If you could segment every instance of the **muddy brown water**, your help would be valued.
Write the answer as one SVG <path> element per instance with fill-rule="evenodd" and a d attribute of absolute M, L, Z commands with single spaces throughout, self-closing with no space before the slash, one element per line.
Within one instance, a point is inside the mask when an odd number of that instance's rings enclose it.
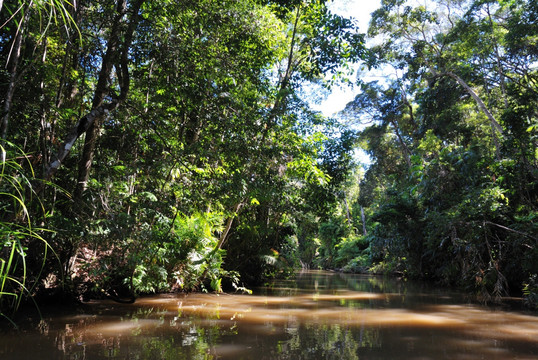
<path fill-rule="evenodd" d="M 471 302 L 464 294 L 430 287 L 426 285 L 388 278 L 317 271 L 301 272 L 292 279 L 274 282 L 267 287 L 256 289 L 252 295 L 232 294 L 170 294 L 140 298 L 135 304 L 127 305 L 104 301 L 89 303 L 84 313 L 70 311 L 20 323 L 20 329 L 0 332 L 0 359 L 294 359 L 538 359 L 538 315 L 520 310 L 510 310 L 505 307 L 489 307 Z"/>

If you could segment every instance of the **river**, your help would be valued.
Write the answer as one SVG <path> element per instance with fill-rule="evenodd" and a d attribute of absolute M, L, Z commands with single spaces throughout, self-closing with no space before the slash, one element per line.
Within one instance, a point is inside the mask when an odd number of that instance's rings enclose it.
<path fill-rule="evenodd" d="M 464 294 L 392 278 L 317 271 L 300 272 L 292 279 L 274 282 L 265 287 L 256 289 L 252 295 L 234 294 L 171 294 L 145 297 L 130 305 L 101 301 L 90 302 L 85 311 L 45 314 L 42 319 L 23 321 L 19 330 L 3 331 L 0 335 L 0 359 L 257 359 L 534 359 L 538 359 L 538 318 L 535 314 L 498 307 L 488 307 L 471 302 Z"/>

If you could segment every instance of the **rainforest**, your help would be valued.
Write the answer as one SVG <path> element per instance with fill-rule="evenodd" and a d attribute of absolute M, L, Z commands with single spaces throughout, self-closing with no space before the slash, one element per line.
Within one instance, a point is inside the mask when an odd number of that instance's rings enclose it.
<path fill-rule="evenodd" d="M 538 5 L 535 0 L 382 0 L 372 15 L 367 31 L 361 31 L 354 17 L 335 14 L 328 0 L 158 0 L 0 0 L 0 321 L 12 322 L 17 311 L 52 301 L 64 303 L 106 299 L 130 303 L 154 293 L 244 293 L 275 278 L 285 279 L 300 269 L 323 269 L 350 273 L 381 274 L 459 289 L 486 303 L 497 303 L 508 297 L 518 297 L 526 308 L 538 309 Z M 315 107 L 335 88 L 354 88 L 354 97 L 339 113 L 327 117 Z M 368 161 L 358 161 L 357 150 L 367 153 Z"/>

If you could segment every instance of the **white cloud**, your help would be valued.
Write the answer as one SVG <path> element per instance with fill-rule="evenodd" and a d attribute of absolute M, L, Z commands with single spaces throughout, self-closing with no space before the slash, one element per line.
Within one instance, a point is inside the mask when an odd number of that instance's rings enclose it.
<path fill-rule="evenodd" d="M 348 17 L 353 17 L 358 21 L 360 30 L 366 32 L 369 24 L 371 13 L 380 7 L 380 0 L 334 0 L 330 5 L 330 9 L 335 13 L 341 16 Z"/>
<path fill-rule="evenodd" d="M 361 32 L 366 32 L 370 21 L 371 13 L 380 7 L 380 0 L 335 0 L 329 5 L 332 12 L 341 16 L 353 18 L 357 20 Z M 344 86 L 335 86 L 331 89 L 331 93 L 319 104 L 311 104 L 312 108 L 321 112 L 326 116 L 333 116 L 344 109 L 349 102 L 353 100 L 358 91 L 358 87 Z M 354 149 L 354 156 L 355 160 L 362 164 L 367 166 L 371 164 L 371 160 L 367 154 L 361 149 Z M 304 89 L 311 94 L 316 88 Z"/>
<path fill-rule="evenodd" d="M 332 12 L 341 16 L 353 18 L 358 21 L 360 31 L 366 32 L 370 21 L 371 13 L 380 7 L 380 0 L 335 0 L 329 6 Z M 335 86 L 325 100 L 320 103 L 313 106 L 314 109 L 320 111 L 326 116 L 332 116 L 344 109 L 347 104 L 354 98 L 357 93 L 358 89 L 350 86 Z"/>

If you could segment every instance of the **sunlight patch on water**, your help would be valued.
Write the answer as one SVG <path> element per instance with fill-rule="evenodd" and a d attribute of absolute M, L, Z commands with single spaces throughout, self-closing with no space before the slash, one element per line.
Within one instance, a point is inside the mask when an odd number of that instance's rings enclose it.
<path fill-rule="evenodd" d="M 538 338 L 538 322 L 536 317 L 528 315 L 508 312 L 498 312 L 477 306 L 465 305 L 427 305 L 418 309 L 388 308 L 377 308 L 369 305 L 369 301 L 385 299 L 396 295 L 347 291 L 334 294 L 315 293 L 292 296 L 217 295 L 213 294 L 193 294 L 184 296 L 165 298 L 147 298 L 140 301 L 137 306 L 158 306 L 170 312 L 177 311 L 181 316 L 234 321 L 255 324 L 285 324 L 293 322 L 320 324 L 342 324 L 347 326 L 444 328 L 448 330 L 461 331 L 473 336 L 488 337 L 492 334 L 501 339 L 531 342 Z"/>
<path fill-rule="evenodd" d="M 531 359 L 538 351 L 538 317 L 530 315 L 457 302 L 462 297 L 455 293 L 431 291 L 423 285 L 409 290 L 400 281 L 392 284 L 378 277 L 364 277 L 317 272 L 298 277 L 295 289 L 292 282 L 284 282 L 277 286 L 260 290 L 263 295 L 215 294 L 173 294 L 144 297 L 132 305 L 118 304 L 107 301 L 95 301 L 87 305 L 92 308 L 91 316 L 67 314 L 42 320 L 34 333 L 30 332 L 24 337 L 14 333 L 0 335 L 0 358 L 33 358 L 38 345 L 44 359 L 69 358 L 131 358 L 148 359 L 159 358 L 250 359 L 265 360 L 302 358 L 307 359 L 436 359 L 440 358 L 504 360 L 508 358 Z"/>
<path fill-rule="evenodd" d="M 334 333 L 351 331 L 357 334 L 370 334 L 364 340 L 359 336 L 358 349 L 383 346 L 378 337 L 381 330 L 395 342 L 406 349 L 408 355 L 418 348 L 423 352 L 435 351 L 437 343 L 424 340 L 434 331 L 442 335 L 443 346 L 459 359 L 477 359 L 477 353 L 490 359 L 501 359 L 510 358 L 514 348 L 506 343 L 535 345 L 538 334 L 537 317 L 520 313 L 493 310 L 479 306 L 460 304 L 426 304 L 409 309 L 401 308 L 383 308 L 377 306 L 385 304 L 386 295 L 360 292 L 345 291 L 337 294 L 302 294 L 295 296 L 275 296 L 195 294 L 170 296 L 159 296 L 144 298 L 136 303 L 131 317 L 116 316 L 113 311 L 105 320 L 87 322 L 73 334 L 73 338 L 84 338 L 84 344 L 99 343 L 111 337 L 125 339 L 130 336 L 143 333 L 150 334 L 184 334 L 181 342 L 182 346 L 194 346 L 204 336 L 200 329 L 217 328 L 235 335 L 238 328 L 247 329 L 238 342 L 216 344 L 207 350 L 207 354 L 217 358 L 233 359 L 248 354 L 254 356 L 253 350 L 259 339 L 301 337 L 306 329 L 330 329 Z M 412 359 L 436 357 L 423 354 Z M 294 344 L 285 342 L 282 346 L 289 347 Z M 518 358 L 526 359 L 525 354 L 521 354 Z"/>
<path fill-rule="evenodd" d="M 154 328 L 163 324 L 163 320 L 153 319 L 130 319 L 127 321 L 119 319 L 117 320 L 113 320 L 100 323 L 89 324 L 84 330 L 85 333 L 89 335 L 95 335 L 110 336 L 122 334 L 132 335 L 131 334 L 145 330 Z"/>

